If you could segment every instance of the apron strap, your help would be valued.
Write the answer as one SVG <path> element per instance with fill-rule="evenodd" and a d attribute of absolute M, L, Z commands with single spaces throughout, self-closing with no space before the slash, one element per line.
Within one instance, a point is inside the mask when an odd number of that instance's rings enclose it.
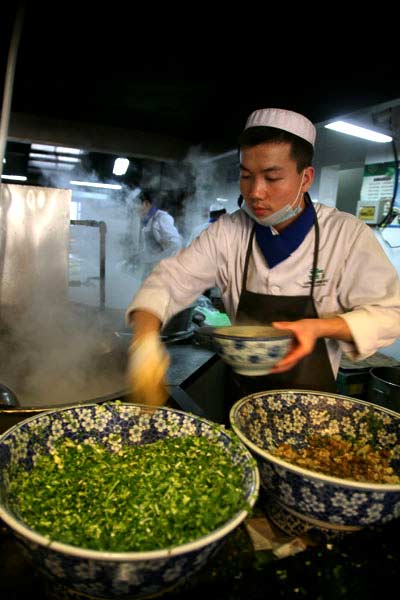
<path fill-rule="evenodd" d="M 249 241 L 246 253 L 244 269 L 242 279 L 242 286 L 241 290 L 242 292 L 246 290 L 247 275 L 250 256 L 251 255 L 253 239 L 254 239 L 256 225 L 254 224 L 253 228 L 251 232 Z"/>
<path fill-rule="evenodd" d="M 317 273 L 319 252 L 319 241 L 320 237 L 319 233 L 319 226 L 315 208 L 312 203 L 311 199 L 307 191 L 305 194 L 305 201 L 311 205 L 314 211 L 314 220 L 315 238 L 313 258 L 312 277 L 311 282 L 310 293 L 310 297 L 313 298 L 316 277 Z"/>

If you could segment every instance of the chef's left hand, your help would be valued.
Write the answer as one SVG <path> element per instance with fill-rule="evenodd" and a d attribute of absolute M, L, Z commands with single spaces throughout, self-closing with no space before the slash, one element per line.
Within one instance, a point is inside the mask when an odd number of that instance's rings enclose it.
<path fill-rule="evenodd" d="M 297 362 L 312 352 L 315 346 L 317 339 L 321 337 L 328 338 L 354 343 L 354 339 L 351 331 L 345 319 L 338 315 L 337 316 L 320 318 L 304 319 L 288 322 L 284 321 L 278 322 L 273 322 L 272 325 L 278 329 L 291 331 L 294 334 L 295 338 L 289 351 L 285 357 L 279 361 L 271 371 L 271 373 L 279 373 L 289 370 L 295 366 Z"/>
<path fill-rule="evenodd" d="M 318 323 L 319 319 L 302 319 L 295 321 L 287 322 L 283 321 L 279 322 L 273 322 L 272 326 L 278 329 L 291 331 L 295 336 L 290 349 L 286 356 L 276 363 L 270 373 L 278 373 L 290 370 L 297 364 L 297 362 L 312 352 L 318 338 Z"/>

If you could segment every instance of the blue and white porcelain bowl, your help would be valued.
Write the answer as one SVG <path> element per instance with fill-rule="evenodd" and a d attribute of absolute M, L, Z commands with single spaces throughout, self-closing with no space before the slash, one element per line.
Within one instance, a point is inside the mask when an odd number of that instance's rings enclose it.
<path fill-rule="evenodd" d="M 230 412 L 230 421 L 233 429 L 256 457 L 260 469 L 261 483 L 271 501 L 269 515 L 276 524 L 289 533 L 296 534 L 315 528 L 325 532 L 351 532 L 364 527 L 385 523 L 400 516 L 400 484 L 367 483 L 330 476 L 306 469 L 285 461 L 273 454 L 275 448 L 286 441 L 296 448 L 304 447 L 307 436 L 311 433 L 318 433 L 323 435 L 346 434 L 360 440 L 370 441 L 372 434 L 370 429 L 371 417 L 374 425 L 373 434 L 382 446 L 393 449 L 393 458 L 391 465 L 395 474 L 400 475 L 400 414 L 364 401 L 344 396 L 315 391 L 293 390 L 273 390 L 249 395 L 235 403 Z"/>
<path fill-rule="evenodd" d="M 289 332 L 276 329 L 270 326 L 254 325 L 238 325 L 215 328 L 211 334 L 213 338 L 216 351 L 223 360 L 232 367 L 234 371 L 242 375 L 255 376 L 267 375 L 276 363 L 288 353 L 294 336 Z"/>
<path fill-rule="evenodd" d="M 146 444 L 169 436 L 180 437 L 189 435 L 204 436 L 213 440 L 230 454 L 234 463 L 241 466 L 243 471 L 243 492 L 249 506 L 253 506 L 257 498 L 259 489 L 259 477 L 256 462 L 245 446 L 231 433 L 216 424 L 190 414 L 168 408 L 151 408 L 134 404 L 117 403 L 113 404 L 89 404 L 48 411 L 22 421 L 0 436 L 0 516 L 14 533 L 24 554 L 37 570 L 58 586 L 80 597 L 101 598 L 141 598 L 160 594 L 173 588 L 199 570 L 221 546 L 225 538 L 247 517 L 247 510 L 240 510 L 222 526 L 207 535 L 188 543 L 166 549 L 141 552 L 105 552 L 85 549 L 51 540 L 25 526 L 8 506 L 7 497 L 11 469 L 17 465 L 29 473 L 38 454 L 50 452 L 56 443 L 67 438 L 80 442 L 103 444 L 115 452 L 125 444 Z"/>

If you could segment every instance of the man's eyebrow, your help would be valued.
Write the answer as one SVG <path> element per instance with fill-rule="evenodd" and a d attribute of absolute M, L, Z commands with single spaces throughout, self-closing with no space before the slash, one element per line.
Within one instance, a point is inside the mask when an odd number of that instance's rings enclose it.
<path fill-rule="evenodd" d="M 283 168 L 277 165 L 273 165 L 269 167 L 262 170 L 261 172 L 275 172 L 283 170 L 281 169 Z M 240 164 L 240 169 L 249 172 L 251 171 L 241 163 Z"/>

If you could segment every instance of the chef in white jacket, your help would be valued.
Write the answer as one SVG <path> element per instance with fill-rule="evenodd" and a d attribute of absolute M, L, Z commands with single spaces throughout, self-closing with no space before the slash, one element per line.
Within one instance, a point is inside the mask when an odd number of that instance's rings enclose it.
<path fill-rule="evenodd" d="M 208 221 L 202 223 L 196 227 L 195 227 L 190 236 L 187 245 L 191 244 L 194 239 L 212 223 L 218 220 L 222 215 L 227 213 L 226 209 L 218 203 L 212 203 L 209 208 L 209 216 Z"/>
<path fill-rule="evenodd" d="M 145 278 L 153 269 L 159 261 L 172 255 L 182 248 L 182 239 L 174 223 L 173 217 L 165 211 L 158 208 L 153 201 L 151 193 L 145 190 L 142 190 L 139 197 L 141 203 L 140 210 L 142 221 L 141 240 L 143 249 L 142 260 L 144 264 L 144 268 L 142 277 Z"/>
<path fill-rule="evenodd" d="M 311 166 L 316 132 L 312 123 L 303 115 L 283 109 L 260 109 L 251 114 L 239 139 L 241 208 L 237 211 L 223 216 L 200 234 L 191 245 L 158 265 L 144 283 L 128 308 L 127 318 L 134 332 L 130 355 L 130 375 L 135 400 L 151 404 L 160 404 L 168 397 L 163 383 L 169 360 L 159 338 L 160 327 L 175 314 L 193 302 L 204 290 L 216 285 L 220 288 L 225 308 L 232 322 L 272 323 L 275 327 L 293 332 L 297 342 L 269 376 L 238 380 L 241 395 L 260 389 L 294 388 L 336 391 L 336 377 L 342 352 L 358 361 L 393 343 L 400 335 L 400 283 L 396 272 L 369 227 L 352 215 L 318 203 L 314 205 L 307 193 L 313 181 L 315 169 Z"/>

